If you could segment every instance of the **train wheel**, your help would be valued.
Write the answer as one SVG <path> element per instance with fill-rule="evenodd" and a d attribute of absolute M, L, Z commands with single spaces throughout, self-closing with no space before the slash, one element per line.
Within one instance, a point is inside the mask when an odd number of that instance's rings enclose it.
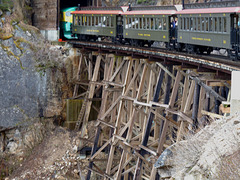
<path fill-rule="evenodd" d="M 214 50 L 211 48 L 207 48 L 207 55 L 211 55 L 209 54 Z"/>
<path fill-rule="evenodd" d="M 139 46 L 142 47 L 144 46 L 144 42 L 143 41 L 139 41 Z"/>
<path fill-rule="evenodd" d="M 186 47 L 186 51 L 190 54 L 195 54 L 195 46 L 193 45 L 187 44 Z"/>

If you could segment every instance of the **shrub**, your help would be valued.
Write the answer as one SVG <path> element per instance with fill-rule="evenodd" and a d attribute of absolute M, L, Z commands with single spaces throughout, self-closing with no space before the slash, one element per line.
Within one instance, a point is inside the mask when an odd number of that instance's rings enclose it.
<path fill-rule="evenodd" d="M 0 0 L 0 9 L 3 11 L 11 11 L 11 10 L 13 7 L 13 0 Z"/>

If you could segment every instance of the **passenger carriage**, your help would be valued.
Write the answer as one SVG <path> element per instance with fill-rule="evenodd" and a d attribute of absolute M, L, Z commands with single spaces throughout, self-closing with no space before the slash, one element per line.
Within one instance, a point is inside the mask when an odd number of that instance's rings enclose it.
<path fill-rule="evenodd" d="M 149 46 L 155 41 L 165 42 L 168 43 L 171 39 L 170 35 L 174 35 L 170 33 L 171 25 L 171 23 L 174 19 L 174 15 L 176 12 L 176 7 L 174 6 L 164 6 L 160 7 L 156 6 L 151 6 L 153 7 L 131 7 L 127 11 L 122 13 L 123 19 L 123 38 L 128 42 L 133 45 L 137 45 L 142 46 L 146 44 Z"/>
<path fill-rule="evenodd" d="M 226 49 L 230 55 L 234 53 L 232 52 L 238 51 L 239 48 L 236 49 L 236 45 L 240 42 L 236 42 L 238 29 L 237 25 L 238 19 L 238 15 L 239 7 L 213 7 L 209 6 L 204 8 L 197 4 L 192 4 L 190 5 L 185 5 L 185 9 L 182 10 L 176 13 L 178 17 L 178 42 L 181 48 L 185 48 L 187 52 L 192 53 L 202 53 L 205 51 L 209 54 L 214 49 Z"/>
<path fill-rule="evenodd" d="M 76 34 L 79 40 L 95 40 L 99 37 L 116 37 L 119 33 L 117 27 L 117 21 L 122 11 L 121 8 L 83 8 L 83 9 L 76 11 L 72 12 L 73 18 L 73 26 L 72 28 L 73 34 Z"/>

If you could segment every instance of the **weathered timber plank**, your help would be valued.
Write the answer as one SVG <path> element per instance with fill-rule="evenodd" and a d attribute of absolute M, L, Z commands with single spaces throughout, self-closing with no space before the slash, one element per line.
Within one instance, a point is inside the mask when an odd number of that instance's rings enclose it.
<path fill-rule="evenodd" d="M 145 130 L 144 135 L 142 142 L 143 147 L 144 146 L 147 146 L 148 140 L 150 134 L 150 130 L 152 125 L 152 122 L 154 118 L 154 114 L 151 112 L 150 111 L 149 115 Z M 153 100 L 154 102 L 158 102 L 158 99 L 160 94 L 160 90 L 163 82 L 164 73 L 165 72 L 161 69 L 159 73 L 158 81 L 156 87 L 154 94 Z M 136 167 L 133 180 L 137 180 L 140 179 L 141 176 L 142 162 L 144 160 L 139 157 L 137 161 Z M 140 156 L 143 156 L 144 152 L 144 151 L 142 148 L 140 151 Z"/>

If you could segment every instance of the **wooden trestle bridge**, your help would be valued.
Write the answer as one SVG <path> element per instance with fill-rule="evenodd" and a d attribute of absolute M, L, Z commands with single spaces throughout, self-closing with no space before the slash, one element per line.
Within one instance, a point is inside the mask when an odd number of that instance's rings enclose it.
<path fill-rule="evenodd" d="M 87 180 L 92 179 L 91 176 L 94 173 L 102 179 L 144 179 L 149 179 L 153 180 L 158 176 L 154 164 L 164 149 L 185 138 L 187 132 L 195 133 L 200 128 L 217 118 L 221 118 L 229 113 L 229 107 L 227 107 L 231 92 L 231 71 L 240 69 L 234 64 L 227 65 L 217 62 L 207 60 L 203 58 L 196 58 L 186 55 L 173 54 L 156 50 L 147 50 L 143 48 L 134 48 L 82 42 L 72 44 L 81 51 L 73 98 L 80 98 L 84 99 L 75 128 L 76 130 L 80 130 L 82 142 L 81 147 L 86 145 L 84 139 L 87 129 L 88 121 L 93 102 L 95 98 L 101 98 L 101 104 L 96 124 L 96 132 L 95 136 L 87 138 L 86 142 L 92 141 L 92 150 L 89 162 Z M 100 167 L 96 165 L 95 160 L 103 150 L 106 153 L 108 158 L 104 164 Z M 85 92 L 80 93 L 79 88 Z"/>

